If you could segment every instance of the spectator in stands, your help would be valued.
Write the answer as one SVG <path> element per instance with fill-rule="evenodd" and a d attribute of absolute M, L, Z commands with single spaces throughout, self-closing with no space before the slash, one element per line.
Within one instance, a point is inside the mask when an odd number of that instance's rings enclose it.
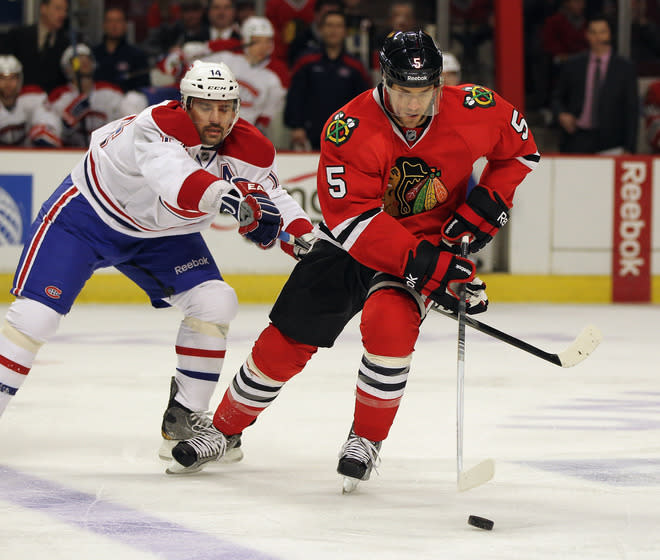
<path fill-rule="evenodd" d="M 266 135 L 273 118 L 283 111 L 286 89 L 289 85 L 288 68 L 278 60 L 272 60 L 274 29 L 269 20 L 264 17 L 253 16 L 246 19 L 240 29 L 244 48 L 244 54 L 222 51 L 211 54 L 201 59 L 206 62 L 223 62 L 229 66 L 240 85 L 240 117 L 255 125 Z M 189 65 L 193 61 L 186 61 Z"/>
<path fill-rule="evenodd" d="M 301 57 L 292 72 L 292 78 L 286 101 L 284 122 L 291 130 L 291 143 L 293 149 L 300 151 L 320 148 L 320 136 L 323 125 L 330 115 L 349 100 L 370 87 L 369 76 L 359 60 L 346 53 L 344 45 L 346 34 L 345 14 L 339 11 L 331 11 L 324 15 L 320 24 L 320 31 L 323 42 L 321 49 Z"/>
<path fill-rule="evenodd" d="M 646 132 L 646 136 L 651 152 L 656 154 L 660 154 L 660 79 L 651 83 L 648 88 L 644 101 L 644 111 Z"/>
<path fill-rule="evenodd" d="M 233 0 L 210 0 L 208 11 L 208 19 L 209 23 L 207 40 L 225 39 L 224 40 L 232 39 L 240 41 L 240 35 L 238 25 L 236 19 L 236 10 Z"/>
<path fill-rule="evenodd" d="M 443 65 L 443 69 L 442 76 L 444 85 L 452 86 L 456 86 L 460 84 L 461 74 L 461 66 L 457 58 L 451 53 L 447 51 L 442 53 Z"/>
<path fill-rule="evenodd" d="M 40 0 L 38 23 L 10 29 L 5 38 L 5 43 L 2 47 L 2 52 L 13 55 L 22 63 L 24 83 L 38 85 L 48 93 L 55 88 L 66 83 L 66 77 L 62 72 L 59 62 L 62 54 L 70 42 L 69 32 L 64 28 L 68 10 L 68 0 Z"/>
<path fill-rule="evenodd" d="M 126 98 L 122 90 L 113 84 L 93 81 L 95 62 L 91 49 L 82 42 L 67 48 L 61 57 L 61 67 L 69 82 L 52 91 L 49 95 L 47 105 L 35 112 L 32 136 L 43 144 L 53 147 L 69 146 L 78 147 L 86 147 L 89 141 L 89 137 L 93 130 L 128 113 L 124 108 L 123 104 Z"/>
<path fill-rule="evenodd" d="M 391 31 L 408 31 L 415 30 L 418 26 L 415 11 L 415 5 L 413 1 L 409 0 L 394 0 L 389 4 L 388 14 L 388 18 L 386 26 L 380 33 L 377 40 L 377 48 L 379 48 Z"/>
<path fill-rule="evenodd" d="M 393 31 L 410 31 L 418 28 L 414 2 L 410 0 L 394 0 L 389 4 L 387 25 L 380 32 L 377 36 L 375 48 L 372 52 L 371 69 L 378 69 L 380 65 L 378 54 L 386 37 Z"/>
<path fill-rule="evenodd" d="M 29 86 L 23 88 L 22 66 L 19 60 L 13 55 L 0 55 L 0 145 L 9 146 L 25 146 L 30 144 L 28 135 L 33 123 L 34 111 L 46 101 L 46 93 L 37 86 Z"/>
<path fill-rule="evenodd" d="M 288 46 L 301 29 L 312 23 L 314 16 L 314 10 L 315 0 L 300 0 L 294 3 L 287 0 L 267 0 L 265 15 L 270 20 L 274 27 L 275 33 L 275 45 L 273 57 L 280 60 L 286 64 L 288 60 L 287 56 Z"/>
<path fill-rule="evenodd" d="M 150 86 L 150 69 L 146 53 L 137 47 L 128 43 L 126 36 L 127 30 L 126 13 L 120 8 L 111 7 L 105 10 L 103 25 L 103 41 L 92 49 L 96 62 L 94 78 L 97 81 L 105 81 L 116 85 L 124 91 L 124 92 Z"/>
<path fill-rule="evenodd" d="M 611 46 L 611 28 L 608 20 L 602 14 L 590 17 L 587 26 L 587 39 L 589 43 L 589 51 L 579 54 L 565 62 L 562 66 L 557 85 L 553 93 L 553 109 L 561 129 L 560 151 L 564 153 L 635 153 L 638 133 L 639 109 L 637 78 L 634 66 L 630 61 L 614 53 Z"/>
<path fill-rule="evenodd" d="M 552 58 L 552 62 L 557 66 L 573 55 L 587 50 L 589 46 L 586 35 L 585 0 L 562 0 L 558 10 L 546 20 L 542 30 L 543 43 L 544 51 Z"/>
<path fill-rule="evenodd" d="M 340 11 L 344 8 L 342 0 L 316 0 L 314 7 L 314 19 L 310 25 L 301 29 L 289 44 L 287 57 L 289 67 L 293 68 L 300 56 L 306 53 L 320 49 L 322 40 L 319 26 L 324 15 L 330 11 Z"/>

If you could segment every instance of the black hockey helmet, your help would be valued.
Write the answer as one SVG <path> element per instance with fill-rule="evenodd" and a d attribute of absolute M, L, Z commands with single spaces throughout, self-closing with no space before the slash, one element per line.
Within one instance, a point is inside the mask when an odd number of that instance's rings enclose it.
<path fill-rule="evenodd" d="M 406 87 L 413 87 L 440 86 L 443 65 L 442 53 L 436 45 L 431 36 L 423 31 L 391 32 L 385 40 L 379 54 L 381 69 L 388 85 L 396 84 Z"/>

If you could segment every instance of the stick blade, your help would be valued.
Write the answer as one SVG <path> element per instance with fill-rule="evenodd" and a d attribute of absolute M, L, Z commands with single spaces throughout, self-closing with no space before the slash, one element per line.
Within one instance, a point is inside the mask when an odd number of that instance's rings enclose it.
<path fill-rule="evenodd" d="M 459 491 L 463 492 L 471 489 L 486 483 L 494 477 L 495 469 L 495 461 L 492 459 L 487 459 L 468 470 L 460 472 L 458 476 L 457 486 Z"/>
<path fill-rule="evenodd" d="M 569 348 L 558 354 L 559 359 L 562 367 L 566 368 L 574 366 L 586 359 L 598 346 L 602 339 L 602 333 L 596 326 L 588 324 L 576 338 Z"/>

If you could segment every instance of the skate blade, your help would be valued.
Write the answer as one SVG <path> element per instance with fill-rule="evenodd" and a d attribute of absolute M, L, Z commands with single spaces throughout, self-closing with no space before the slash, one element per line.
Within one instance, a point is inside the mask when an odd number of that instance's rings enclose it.
<path fill-rule="evenodd" d="M 224 464 L 229 464 L 238 462 L 242 460 L 244 456 L 241 448 L 233 448 L 226 452 L 224 456 L 216 462 Z"/>
<path fill-rule="evenodd" d="M 166 469 L 166 474 L 175 475 L 185 475 L 198 473 L 203 469 L 204 463 L 196 466 L 186 467 L 180 464 L 175 460 L 172 459 L 171 463 Z"/>
<path fill-rule="evenodd" d="M 168 462 L 173 460 L 172 453 L 171 454 L 173 448 L 178 442 L 180 440 L 168 440 L 164 439 L 159 449 L 158 454 L 159 459 Z"/>
<path fill-rule="evenodd" d="M 348 494 L 353 492 L 357 487 L 359 485 L 360 479 L 349 477 L 343 477 L 342 490 L 342 494 Z"/>

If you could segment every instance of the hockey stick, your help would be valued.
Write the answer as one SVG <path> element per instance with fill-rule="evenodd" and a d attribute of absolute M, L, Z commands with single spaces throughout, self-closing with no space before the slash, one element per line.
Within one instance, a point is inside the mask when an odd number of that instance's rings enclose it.
<path fill-rule="evenodd" d="M 572 367 L 586 359 L 597 347 L 603 338 L 599 329 L 593 325 L 586 326 L 570 345 L 560 353 L 549 353 L 513 336 L 466 315 L 465 323 L 474 329 L 540 358 L 551 363 L 565 368 Z M 457 314 L 436 306 L 430 308 L 441 314 L 457 320 Z"/>
<path fill-rule="evenodd" d="M 458 326 L 457 363 L 457 405 L 456 409 L 457 417 L 457 486 L 459 491 L 465 491 L 485 483 L 493 478 L 495 465 L 493 459 L 486 459 L 467 471 L 463 471 L 463 436 L 464 414 L 464 383 L 465 361 L 465 328 L 467 316 L 466 311 L 465 284 L 460 284 L 458 290 L 459 301 L 457 314 Z M 469 251 L 469 236 L 464 236 L 461 242 L 461 255 L 466 259 Z"/>

